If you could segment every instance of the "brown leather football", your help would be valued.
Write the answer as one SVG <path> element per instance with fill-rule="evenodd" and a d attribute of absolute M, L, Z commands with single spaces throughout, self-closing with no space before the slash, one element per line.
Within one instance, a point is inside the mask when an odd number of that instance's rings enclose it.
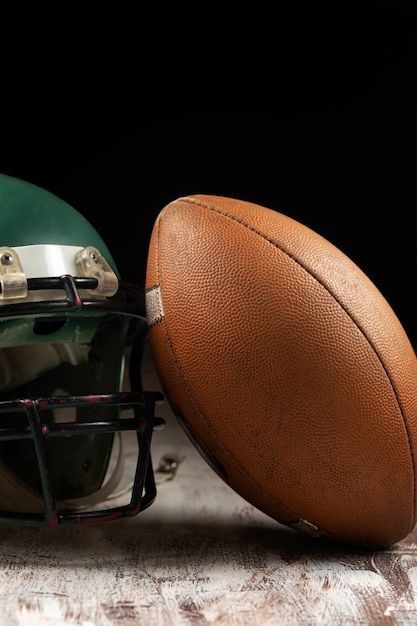
<path fill-rule="evenodd" d="M 177 199 L 166 206 L 157 217 L 150 241 L 146 282 L 146 307 L 153 358 L 164 391 L 172 409 L 198 449 L 225 482 L 250 503 L 279 522 L 336 541 L 374 548 L 389 546 L 405 537 L 414 527 L 416 516 L 417 360 L 413 348 L 395 313 L 374 284 L 344 253 L 314 231 L 276 211 L 251 203 L 224 197 L 197 195 Z"/>

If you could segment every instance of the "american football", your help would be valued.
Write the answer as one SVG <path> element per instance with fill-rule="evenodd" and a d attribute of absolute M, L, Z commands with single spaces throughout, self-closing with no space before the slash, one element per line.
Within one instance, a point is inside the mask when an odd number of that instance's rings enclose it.
<path fill-rule="evenodd" d="M 163 208 L 155 222 L 150 240 L 146 276 L 146 307 L 150 342 L 155 366 L 166 398 L 188 435 L 217 474 L 246 501 L 280 523 L 328 540 L 372 548 L 384 548 L 404 538 L 415 527 L 416 515 L 417 360 L 411 343 L 397 316 L 377 287 L 347 255 L 312 229 L 277 211 L 237 199 L 207 195 L 180 197 Z"/>

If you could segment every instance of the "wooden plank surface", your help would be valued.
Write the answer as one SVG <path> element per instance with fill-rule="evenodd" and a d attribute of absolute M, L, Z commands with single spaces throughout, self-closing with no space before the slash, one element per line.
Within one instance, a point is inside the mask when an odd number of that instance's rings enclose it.
<path fill-rule="evenodd" d="M 158 497 L 151 507 L 135 518 L 100 525 L 34 529 L 0 526 L 0 626 L 109 626 L 157 625 L 190 626 L 213 624 L 229 626 L 326 625 L 405 625 L 417 624 L 417 537 L 414 533 L 390 549 L 374 552 L 337 547 L 306 537 L 278 524 L 253 508 L 227 487 L 212 471 L 192 446 L 165 405 L 158 412 L 168 420 L 165 430 L 154 433 L 153 456 L 155 465 L 166 452 L 185 456 L 174 479 L 158 485 Z M 145 375 L 146 389 L 156 389 L 155 377 L 149 366 Z"/>

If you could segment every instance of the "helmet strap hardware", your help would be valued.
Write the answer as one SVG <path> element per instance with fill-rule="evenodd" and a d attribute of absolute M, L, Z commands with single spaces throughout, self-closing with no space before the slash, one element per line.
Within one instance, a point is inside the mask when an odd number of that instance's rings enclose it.
<path fill-rule="evenodd" d="M 97 279 L 98 283 L 97 288 L 93 290 L 87 290 L 90 295 L 99 295 L 105 297 L 111 297 L 117 292 L 119 285 L 118 279 L 108 263 L 98 250 L 92 246 L 88 246 L 76 252 L 75 259 L 76 266 L 82 277 L 88 277 Z"/>
<path fill-rule="evenodd" d="M 19 256 L 16 251 L 11 248 L 5 247 L 0 247 L 0 300 L 8 300 L 18 298 L 25 298 L 27 295 L 27 280 L 20 261 Z"/>

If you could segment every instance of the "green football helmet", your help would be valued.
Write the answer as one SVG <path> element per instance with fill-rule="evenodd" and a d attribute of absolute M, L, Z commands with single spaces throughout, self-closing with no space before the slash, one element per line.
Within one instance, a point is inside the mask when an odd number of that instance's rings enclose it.
<path fill-rule="evenodd" d="M 15 178 L 0 174 L 0 521 L 7 524 L 50 525 L 102 521 L 135 515 L 155 501 L 156 491 L 150 449 L 152 431 L 163 427 L 163 420 L 154 416 L 155 405 L 163 399 L 159 392 L 143 392 L 141 378 L 141 362 L 147 331 L 142 288 L 122 282 L 109 250 L 92 225 L 75 209 L 49 191 Z M 131 480 L 125 477 L 123 442 L 127 432 L 137 443 L 137 455 Z M 129 383 L 123 387 L 125 362 L 129 364 Z M 121 497 L 122 490 L 129 494 L 126 503 Z"/>

